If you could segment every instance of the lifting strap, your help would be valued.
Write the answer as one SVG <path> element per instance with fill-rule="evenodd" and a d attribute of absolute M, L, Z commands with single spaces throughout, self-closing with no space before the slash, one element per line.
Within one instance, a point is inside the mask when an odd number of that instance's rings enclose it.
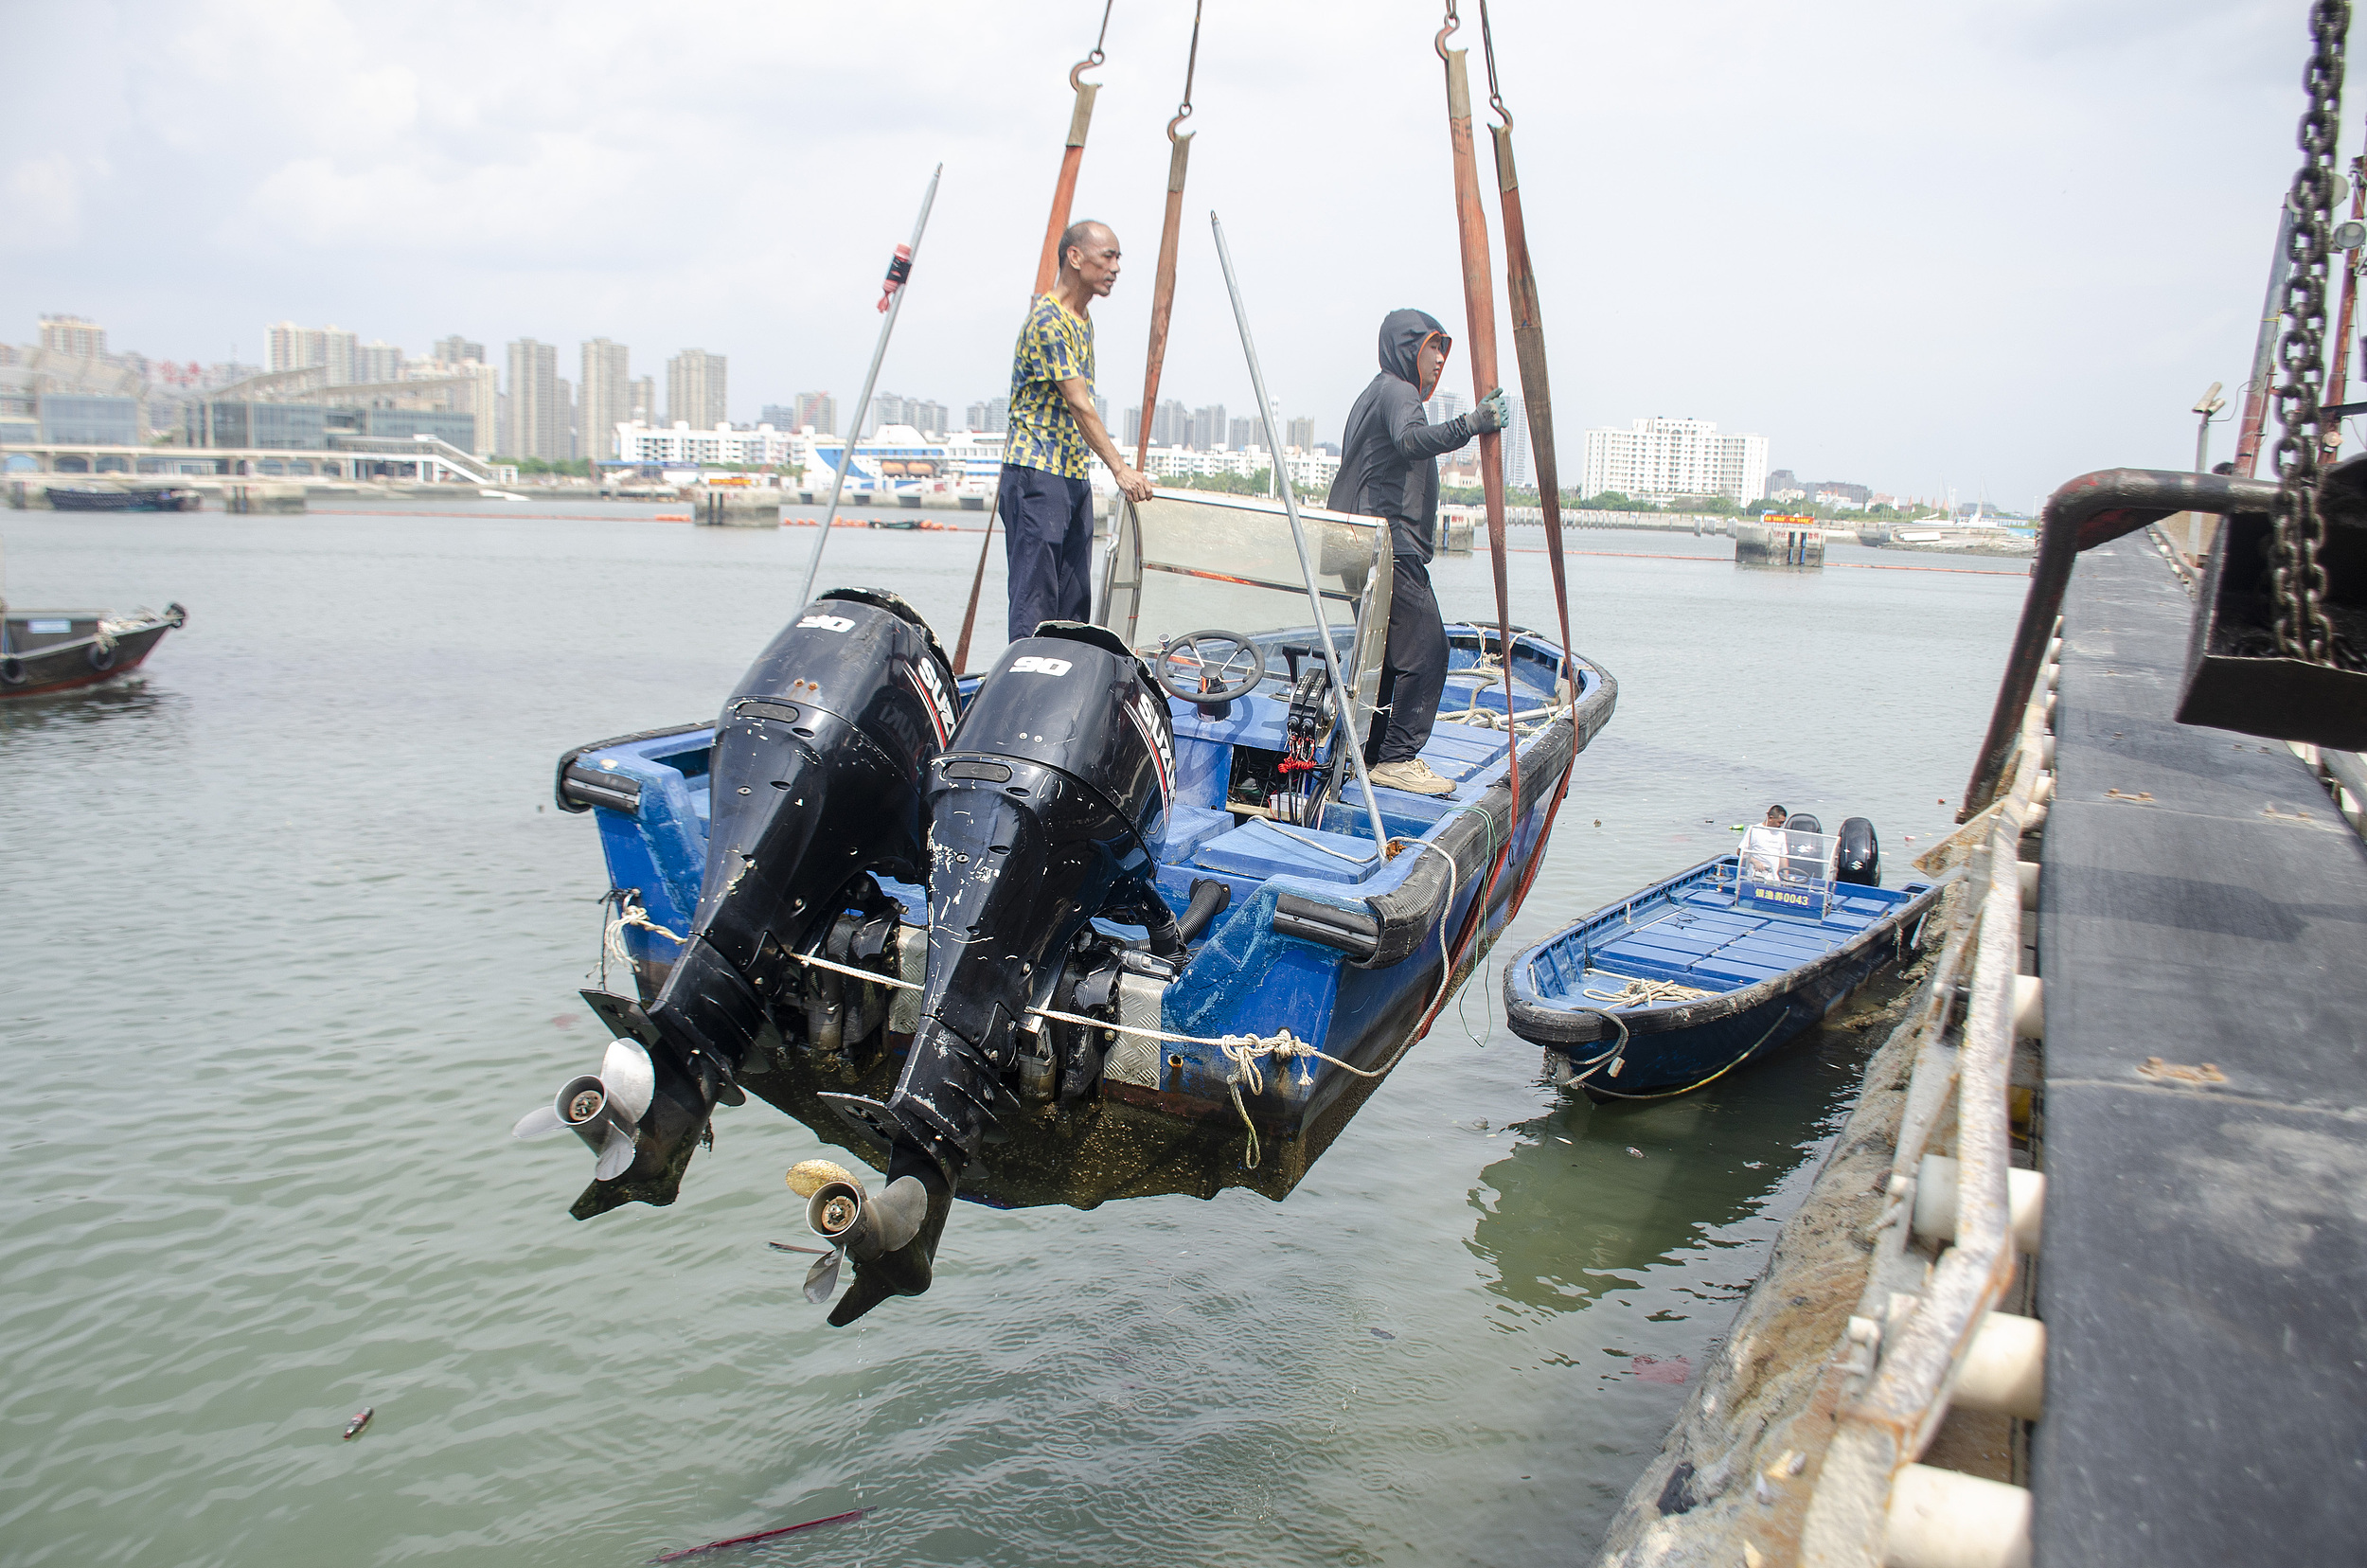
<path fill-rule="evenodd" d="M 1052 289 L 1059 267 L 1059 240 L 1067 227 L 1098 84 L 1080 80 L 1081 71 L 1101 65 L 1107 58 L 1103 47 L 1113 0 L 1105 0 L 1104 17 L 1093 50 L 1070 69 L 1068 80 L 1076 95 L 1073 112 L 1028 308 L 1032 312 L 1035 300 Z M 999 511 L 999 495 L 997 505 L 989 513 L 983 534 L 980 555 L 952 662 L 957 676 L 965 671 L 983 586 L 983 579 Z"/>
<path fill-rule="evenodd" d="M 1182 207 L 1192 133 L 1178 130 L 1193 112 L 1192 95 L 1201 21 L 1201 2 L 1195 0 L 1195 14 L 1183 98 L 1166 130 L 1171 148 L 1165 216 L 1153 292 L 1144 394 L 1140 411 L 1135 468 L 1145 468 L 1161 381 L 1174 294 Z"/>
<path fill-rule="evenodd" d="M 1560 500 L 1548 370 L 1538 290 L 1527 243 L 1512 141 L 1513 116 L 1501 98 L 1486 2 L 1480 0 L 1481 30 L 1491 108 L 1503 122 L 1491 128 L 1499 183 L 1501 215 L 1507 256 L 1507 294 L 1528 437 L 1539 489 L 1563 652 L 1562 671 L 1575 704 L 1580 683 L 1573 650 L 1560 511 Z M 1538 870 L 1575 765 L 1563 770 L 1533 851 L 1509 905 L 1507 919 L 1519 913 Z"/>
<path fill-rule="evenodd" d="M 1447 40 L 1459 27 L 1454 0 L 1447 0 L 1445 22 L 1433 43 L 1445 67 L 1456 213 L 1475 403 L 1498 385 L 1494 303 L 1486 219 L 1478 186 L 1465 50 L 1447 48 Z M 1479 465 L 1484 490 L 1500 633 L 1500 655 L 1508 715 L 1518 710 L 1512 681 L 1514 636 L 1509 619 L 1501 431 L 1479 436 Z M 1495 884 L 1517 841 L 1522 811 L 1518 734 L 1508 731 L 1507 754 L 1511 830 L 1492 859 L 1447 966 L 1450 977 L 1484 932 Z M 1425 1032 L 1436 1011 L 1435 1005 L 1420 1025 Z"/>

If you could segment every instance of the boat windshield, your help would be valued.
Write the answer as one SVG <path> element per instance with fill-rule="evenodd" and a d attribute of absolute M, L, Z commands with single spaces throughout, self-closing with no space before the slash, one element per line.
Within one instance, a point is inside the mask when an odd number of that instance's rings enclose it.
<path fill-rule="evenodd" d="M 1148 657 L 1172 637 L 1207 629 L 1233 632 L 1264 642 L 1287 635 L 1303 638 L 1312 628 L 1311 615 L 1287 514 L 1279 501 L 1200 491 L 1159 490 L 1147 503 L 1119 502 L 1104 561 L 1095 619 Z M 1386 561 L 1388 533 L 1377 519 L 1303 508 L 1299 514 L 1323 600 L 1323 611 L 1353 686 L 1377 675 L 1388 615 L 1389 570 L 1373 570 Z"/>
<path fill-rule="evenodd" d="M 1821 919 L 1828 913 L 1835 889 L 1835 869 L 1838 864 L 1838 838 L 1833 835 L 1785 829 L 1762 829 L 1747 837 L 1739 852 L 1736 905 L 1758 912 Z M 1780 835 L 1780 851 L 1774 841 Z"/>

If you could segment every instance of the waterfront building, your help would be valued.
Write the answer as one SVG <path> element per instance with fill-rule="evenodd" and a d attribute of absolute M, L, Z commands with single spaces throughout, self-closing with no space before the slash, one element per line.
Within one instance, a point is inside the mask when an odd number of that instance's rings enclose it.
<path fill-rule="evenodd" d="M 1246 478 L 1273 467 L 1272 456 L 1261 445 L 1253 444 L 1230 450 L 1199 450 L 1183 446 L 1152 447 L 1146 454 L 1144 470 L 1156 483 L 1189 477 L 1233 476 Z M 1311 450 L 1285 454 L 1284 466 L 1299 488 L 1327 490 L 1341 465 L 1337 454 Z"/>
<path fill-rule="evenodd" d="M 753 429 L 736 428 L 721 421 L 706 429 L 698 429 L 682 420 L 662 428 L 636 421 L 614 426 L 614 440 L 619 462 L 682 469 L 713 466 L 804 469 L 809 461 L 809 445 L 803 435 L 762 423 Z"/>
<path fill-rule="evenodd" d="M 97 359 L 106 356 L 106 331 L 104 328 L 79 316 L 67 315 L 57 316 L 44 315 L 39 319 L 39 341 L 42 348 L 79 359 Z"/>
<path fill-rule="evenodd" d="M 559 399 L 555 347 L 529 338 L 514 341 L 507 346 L 507 381 L 500 453 L 508 457 L 552 459 L 564 456 L 565 427 Z"/>
<path fill-rule="evenodd" d="M 645 425 L 656 425 L 661 411 L 658 403 L 654 376 L 644 376 L 632 380 L 632 406 L 631 420 Z"/>
<path fill-rule="evenodd" d="M 146 434 L 146 421 L 140 399 L 133 396 L 44 392 L 38 397 L 39 437 L 41 442 L 124 446 L 143 445 Z"/>
<path fill-rule="evenodd" d="M 191 447 L 309 451 L 338 450 L 346 437 L 385 441 L 427 435 L 467 451 L 474 437 L 475 415 L 464 410 L 376 407 L 309 402 L 279 402 L 210 399 L 193 401 L 184 407 L 183 444 Z"/>
<path fill-rule="evenodd" d="M 354 373 L 358 334 L 331 325 L 316 329 L 300 328 L 292 321 L 283 321 L 265 328 L 267 374 L 317 367 L 325 370 L 327 385 L 341 385 L 364 379 Z"/>
<path fill-rule="evenodd" d="M 434 358 L 440 362 L 451 364 L 485 362 L 485 345 L 467 340 L 458 334 L 437 340 L 434 348 Z"/>
<path fill-rule="evenodd" d="M 630 375 L 629 347 L 602 337 L 583 342 L 580 350 L 581 369 L 578 386 L 577 427 L 579 437 L 576 455 L 600 461 L 614 457 L 614 430 L 637 419 L 635 401 L 635 383 Z"/>
<path fill-rule="evenodd" d="M 1768 442 L 1765 437 L 1748 434 L 1720 434 L 1715 421 L 1657 417 L 1632 421 L 1629 429 L 1594 428 L 1585 432 L 1581 493 L 1590 497 L 1611 491 L 1640 499 L 1666 500 L 1688 496 L 1720 495 L 1740 505 L 1764 498 L 1768 481 Z"/>
<path fill-rule="evenodd" d="M 703 431 L 727 423 L 726 356 L 691 348 L 683 350 L 667 361 L 667 419 L 671 425 Z"/>

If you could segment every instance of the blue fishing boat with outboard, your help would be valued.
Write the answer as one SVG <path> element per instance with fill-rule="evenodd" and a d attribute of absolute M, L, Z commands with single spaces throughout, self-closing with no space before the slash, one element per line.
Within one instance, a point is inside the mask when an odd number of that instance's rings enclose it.
<path fill-rule="evenodd" d="M 1449 690 L 1423 758 L 1454 788 L 1437 798 L 1366 784 L 1360 756 L 1376 716 L 1393 580 L 1390 531 L 1375 520 L 1201 492 L 1161 492 L 1115 516 L 1091 624 L 1048 623 L 959 681 L 920 616 L 891 593 L 855 588 L 820 595 L 758 656 L 715 722 L 620 738 L 567 752 L 558 767 L 559 804 L 596 816 L 610 882 L 612 975 L 585 996 L 614 1035 L 605 1060 L 519 1124 L 521 1136 L 573 1131 L 598 1157 L 579 1219 L 634 1201 L 669 1203 L 716 1108 L 760 1097 L 889 1178 L 881 1193 L 823 1161 L 799 1187 L 817 1233 L 834 1243 L 808 1292 L 828 1300 L 843 1256 L 858 1274 L 830 1321 L 846 1323 L 887 1295 L 925 1291 L 952 1198 L 1017 1207 L 1246 1186 L 1278 1200 L 1292 1188 L 1483 955 L 1520 902 L 1574 758 L 1611 717 L 1617 687 L 1607 672 L 1529 631 L 1451 624 Z"/>
<path fill-rule="evenodd" d="M 1796 815 L 1761 844 L 1747 839 L 1739 852 L 1705 862 L 1585 917 L 1519 953 L 1505 967 L 1504 983 L 1509 1025 L 1522 1037 L 1545 1047 L 1552 1078 L 1602 1100 L 1666 1097 L 1699 1089 L 1750 1060 L 1771 1054 L 1813 1025 L 1887 962 L 1902 962 L 1920 941 L 1922 921 L 1941 894 L 1936 881 L 1883 888 L 1870 826 L 1852 818 L 1838 837 L 1816 831 L 1813 820 Z"/>

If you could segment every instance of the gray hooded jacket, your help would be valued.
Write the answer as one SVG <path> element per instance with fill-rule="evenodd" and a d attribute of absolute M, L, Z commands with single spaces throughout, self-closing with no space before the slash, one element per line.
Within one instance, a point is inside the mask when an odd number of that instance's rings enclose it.
<path fill-rule="evenodd" d="M 1447 336 L 1439 323 L 1426 312 L 1410 309 L 1392 312 L 1382 322 L 1379 336 L 1379 372 L 1353 404 L 1344 433 L 1341 468 L 1326 505 L 1333 510 L 1391 519 L 1395 555 L 1426 562 L 1433 556 L 1438 487 L 1435 456 L 1464 447 L 1475 435 L 1468 415 L 1436 426 L 1429 425 L 1418 386 L 1418 350 L 1430 335 Z"/>

